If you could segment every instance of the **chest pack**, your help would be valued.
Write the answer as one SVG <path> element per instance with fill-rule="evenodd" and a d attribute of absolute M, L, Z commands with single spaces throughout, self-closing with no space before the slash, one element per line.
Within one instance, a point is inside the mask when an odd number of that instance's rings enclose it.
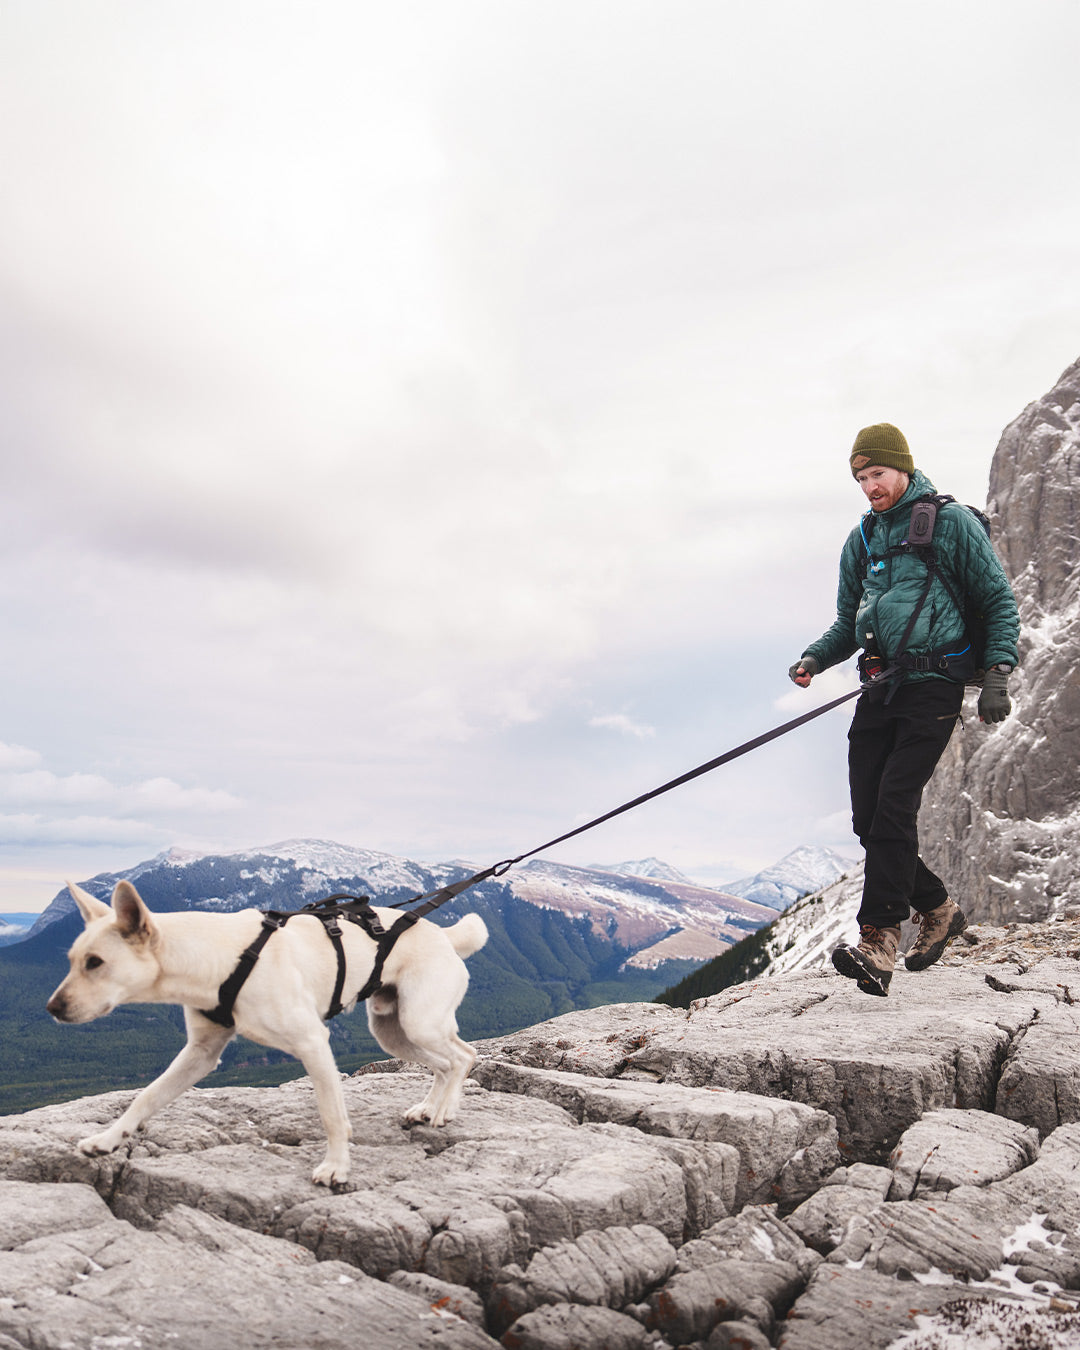
<path fill-rule="evenodd" d="M 871 554 L 871 565 L 875 570 L 891 557 L 914 556 L 924 564 L 927 570 L 926 583 L 912 612 L 896 653 L 883 653 L 892 664 L 904 670 L 937 673 L 964 684 L 981 685 L 984 675 L 984 656 L 986 636 L 985 618 L 954 573 L 951 577 L 947 563 L 943 563 L 934 543 L 935 526 L 940 509 L 957 501 L 948 494 L 928 494 L 916 500 L 912 507 L 907 537 L 875 560 Z M 935 578 L 940 581 L 964 624 L 964 642 L 918 656 L 905 650 L 930 594 Z M 974 506 L 962 507 L 976 517 L 989 538 L 991 525 L 986 514 Z M 867 541 L 865 529 L 862 537 Z"/>

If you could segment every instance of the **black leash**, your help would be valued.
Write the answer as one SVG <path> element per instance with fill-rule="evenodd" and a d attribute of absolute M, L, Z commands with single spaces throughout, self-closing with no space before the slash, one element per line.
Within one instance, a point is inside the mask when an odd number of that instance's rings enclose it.
<path fill-rule="evenodd" d="M 239 957 L 235 969 L 219 988 L 219 1002 L 213 1010 L 200 1010 L 204 1017 L 231 1030 L 235 1024 L 233 1012 L 236 999 L 254 968 L 266 943 L 288 920 L 301 913 L 320 919 L 335 950 L 338 974 L 325 1021 L 343 1012 L 342 998 L 346 976 L 346 964 L 340 919 L 360 925 L 376 944 L 373 968 L 367 981 L 355 998 L 361 1003 L 382 987 L 383 966 L 399 937 L 425 915 L 482 881 L 504 875 L 511 867 L 637 807 L 758 748 L 810 722 L 898 673 L 892 666 L 854 690 L 753 739 L 628 802 L 515 858 L 504 860 L 458 882 L 396 904 L 391 909 L 413 904 L 417 907 L 399 916 L 390 929 L 384 929 L 367 898 L 339 893 L 295 911 L 264 911 L 261 929 L 251 944 Z"/>
<path fill-rule="evenodd" d="M 898 670 L 892 666 L 850 691 L 815 709 L 765 733 L 590 821 L 514 858 L 503 860 L 461 881 L 395 904 L 393 909 L 415 904 L 419 907 L 408 912 L 419 917 L 425 915 L 480 882 L 502 876 L 512 867 L 530 858 L 662 795 L 793 731 L 858 696 L 870 687 L 886 683 Z"/>

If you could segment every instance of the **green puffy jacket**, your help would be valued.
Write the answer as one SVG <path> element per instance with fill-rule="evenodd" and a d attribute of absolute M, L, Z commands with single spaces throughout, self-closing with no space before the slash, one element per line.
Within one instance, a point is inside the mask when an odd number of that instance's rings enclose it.
<path fill-rule="evenodd" d="M 895 506 L 879 514 L 868 513 L 849 535 L 841 555 L 836 622 L 802 654 L 815 658 L 822 670 L 839 663 L 869 645 L 888 660 L 896 657 L 909 621 L 926 586 L 927 567 L 919 557 L 909 554 L 884 558 L 884 566 L 874 573 L 870 566 L 907 537 L 912 506 L 917 499 L 937 491 L 923 472 L 916 471 L 905 494 Z M 958 598 L 968 595 L 984 618 L 986 630 L 984 661 L 986 668 L 999 663 L 1018 664 L 1019 619 L 1015 599 L 1003 569 L 979 520 L 963 504 L 944 505 L 938 513 L 932 540 L 937 558 Z M 905 650 L 916 656 L 965 644 L 963 619 L 941 580 L 936 577 Z M 946 678 L 934 672 L 908 672 L 906 679 Z"/>

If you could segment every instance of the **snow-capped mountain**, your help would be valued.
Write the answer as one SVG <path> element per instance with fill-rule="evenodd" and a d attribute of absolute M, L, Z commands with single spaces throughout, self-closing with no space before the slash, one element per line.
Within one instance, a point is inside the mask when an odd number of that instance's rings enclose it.
<path fill-rule="evenodd" d="M 174 849 L 125 872 L 103 874 L 84 884 L 86 889 L 106 900 L 120 878 L 149 889 L 148 898 L 155 908 L 193 908 L 232 912 L 245 907 L 291 909 L 338 892 L 366 895 L 383 904 L 410 899 L 466 877 L 479 869 L 468 863 L 423 864 L 396 856 L 320 840 L 293 840 L 232 855 L 198 855 Z M 771 910 L 752 901 L 681 880 L 666 880 L 533 860 L 497 880 L 478 884 L 475 894 L 492 897 L 506 892 L 529 905 L 588 920 L 593 933 L 630 950 L 629 965 L 648 969 L 668 960 L 706 961 L 773 918 Z M 31 930 L 36 935 L 76 909 L 67 890 L 61 891 Z"/>
<path fill-rule="evenodd" d="M 594 870 L 663 881 L 669 881 L 687 885 L 696 885 L 693 881 L 671 865 L 653 857 L 614 864 L 594 864 Z"/>
<path fill-rule="evenodd" d="M 799 898 L 827 886 L 851 869 L 852 862 L 833 850 L 815 846 L 801 846 L 774 865 L 753 876 L 727 885 L 724 892 L 782 911 Z"/>
<path fill-rule="evenodd" d="M 137 886 L 145 878 L 172 877 L 173 891 L 186 902 L 173 908 L 188 907 L 229 912 L 248 907 L 296 908 L 335 891 L 353 890 L 387 902 L 408 898 L 468 876 L 473 869 L 466 863 L 428 866 L 387 854 L 320 840 L 290 840 L 265 847 L 227 855 L 201 854 L 174 848 L 125 871 L 104 873 L 82 884 L 91 893 L 107 899 L 118 880 L 127 879 Z M 34 935 L 76 909 L 66 889 L 60 891 L 31 930 Z"/>
<path fill-rule="evenodd" d="M 857 913 L 861 901 L 864 865 L 860 862 L 833 884 L 799 899 L 790 905 L 771 925 L 764 950 L 770 962 L 764 974 L 768 976 L 793 971 L 829 966 L 832 950 L 841 942 L 855 942 L 858 937 Z"/>
<path fill-rule="evenodd" d="M 0 946 L 11 945 L 20 941 L 28 934 L 38 915 L 30 914 L 8 914 L 0 918 Z"/>
<path fill-rule="evenodd" d="M 514 896 L 531 904 L 558 909 L 575 917 L 588 916 L 595 932 L 609 935 L 636 952 L 626 964 L 648 968 L 667 960 L 709 960 L 770 920 L 771 911 L 756 903 L 684 881 L 663 881 L 596 869 L 573 867 L 535 860 L 505 878 Z"/>

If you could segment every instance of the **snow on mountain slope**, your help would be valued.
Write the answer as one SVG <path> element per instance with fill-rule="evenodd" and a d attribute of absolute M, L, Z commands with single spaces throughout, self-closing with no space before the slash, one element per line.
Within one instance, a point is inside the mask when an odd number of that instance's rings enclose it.
<path fill-rule="evenodd" d="M 20 941 L 27 935 L 37 916 L 25 914 L 9 914 L 0 918 L 0 946 L 11 945 Z"/>
<path fill-rule="evenodd" d="M 774 921 L 766 948 L 771 961 L 763 976 L 828 966 L 833 949 L 841 942 L 855 942 L 858 937 L 857 915 L 862 895 L 863 865 L 860 861 L 847 873 L 827 887 L 798 899 Z"/>
<path fill-rule="evenodd" d="M 688 883 L 662 882 L 536 860 L 503 879 L 515 896 L 530 903 L 559 910 L 576 917 L 588 917 L 596 931 L 604 932 L 626 946 L 639 949 L 627 964 L 648 968 L 668 959 L 709 960 L 770 920 L 771 910 L 738 897 Z"/>
<path fill-rule="evenodd" d="M 611 865 L 603 864 L 594 864 L 592 870 L 613 873 L 624 876 L 632 876 L 663 881 L 669 881 L 689 885 L 695 885 L 689 878 L 672 866 L 653 857 L 640 860 L 629 861 Z"/>
<path fill-rule="evenodd" d="M 808 845 L 797 848 L 776 864 L 751 877 L 732 883 L 725 888 L 727 892 L 782 911 L 800 897 L 828 885 L 850 869 L 852 862 L 829 848 Z"/>

